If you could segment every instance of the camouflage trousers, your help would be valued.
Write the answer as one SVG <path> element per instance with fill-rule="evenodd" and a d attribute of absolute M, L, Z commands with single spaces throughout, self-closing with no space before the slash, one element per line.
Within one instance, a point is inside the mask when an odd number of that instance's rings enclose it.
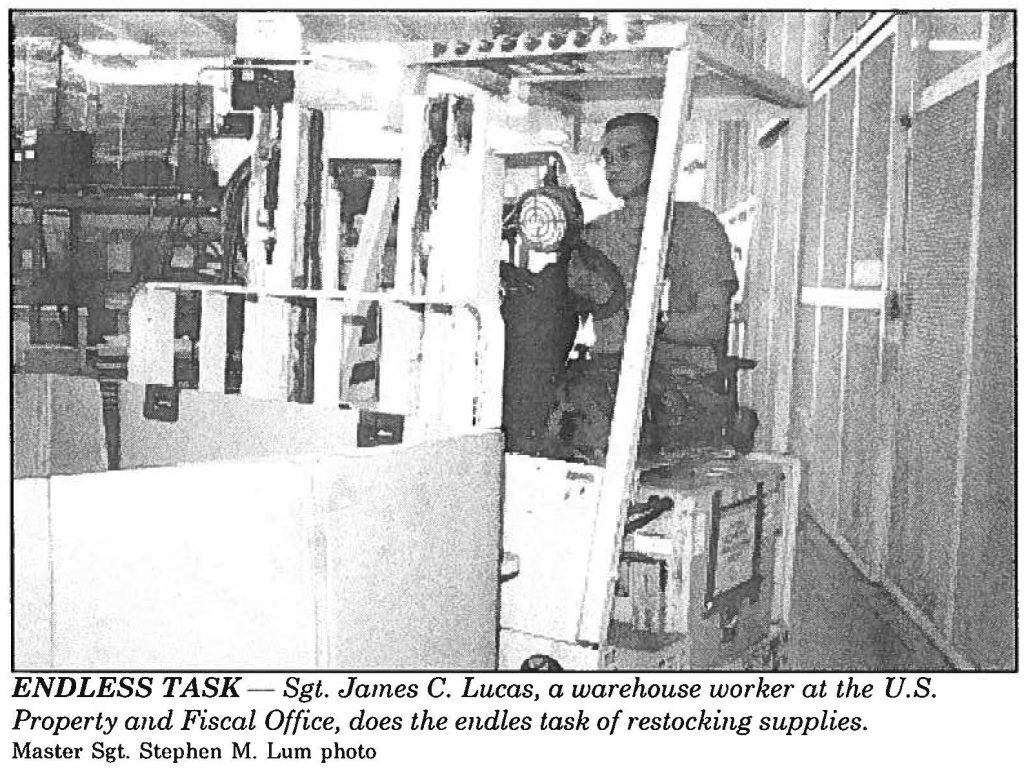
<path fill-rule="evenodd" d="M 701 375 L 691 367 L 652 362 L 640 441 L 640 453 L 648 454 L 691 447 L 720 446 L 730 411 L 729 400 L 716 385 L 715 375 Z M 572 362 L 558 391 L 558 400 L 547 421 L 547 454 L 602 463 L 606 454 L 619 374 L 619 357 L 597 355 L 593 360 Z"/>

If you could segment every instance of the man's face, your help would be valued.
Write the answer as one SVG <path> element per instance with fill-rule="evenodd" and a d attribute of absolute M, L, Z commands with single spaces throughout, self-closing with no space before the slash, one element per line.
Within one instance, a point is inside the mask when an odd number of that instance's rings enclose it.
<path fill-rule="evenodd" d="M 606 133 L 603 139 L 601 153 L 606 179 L 610 190 L 616 197 L 624 199 L 645 195 L 649 185 L 653 160 L 653 148 L 647 143 L 641 130 L 635 126 L 624 126 L 612 130 Z"/>

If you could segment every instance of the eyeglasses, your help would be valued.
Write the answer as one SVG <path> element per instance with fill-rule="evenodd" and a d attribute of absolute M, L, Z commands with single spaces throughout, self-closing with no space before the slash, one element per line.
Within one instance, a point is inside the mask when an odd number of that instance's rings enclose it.
<path fill-rule="evenodd" d="M 611 165 L 624 165 L 642 159 L 648 158 L 653 155 L 653 151 L 649 148 L 643 145 L 636 144 L 619 146 L 614 149 L 606 148 L 602 148 L 599 153 L 598 164 L 603 167 Z"/>

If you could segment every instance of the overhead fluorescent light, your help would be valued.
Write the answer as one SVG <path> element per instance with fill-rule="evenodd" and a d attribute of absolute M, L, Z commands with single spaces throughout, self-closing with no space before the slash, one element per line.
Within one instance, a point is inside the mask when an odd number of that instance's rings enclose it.
<path fill-rule="evenodd" d="M 152 46 L 128 39 L 95 39 L 80 42 L 81 48 L 91 55 L 101 57 L 112 57 L 116 56 L 129 57 L 148 57 L 152 51 Z"/>

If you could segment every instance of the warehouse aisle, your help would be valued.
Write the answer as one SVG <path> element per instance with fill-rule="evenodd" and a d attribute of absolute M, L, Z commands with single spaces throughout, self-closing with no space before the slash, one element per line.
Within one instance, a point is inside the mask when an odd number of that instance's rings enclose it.
<path fill-rule="evenodd" d="M 889 671 L 898 670 L 946 670 L 951 668 L 949 662 L 910 621 L 881 587 L 872 585 L 824 535 L 815 523 L 803 516 L 799 525 L 792 604 L 793 631 L 789 667 L 795 670 Z"/>

